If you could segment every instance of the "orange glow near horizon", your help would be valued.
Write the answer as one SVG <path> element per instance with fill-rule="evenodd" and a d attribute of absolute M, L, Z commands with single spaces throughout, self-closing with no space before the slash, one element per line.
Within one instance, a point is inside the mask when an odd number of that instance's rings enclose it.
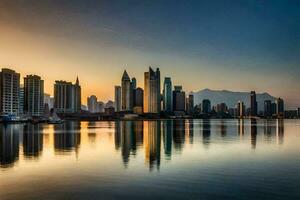
<path fill-rule="evenodd" d="M 144 88 L 144 79 L 143 75 L 150 65 L 155 67 L 159 67 L 161 72 L 161 81 L 162 85 L 165 76 L 170 76 L 174 85 L 178 84 L 183 85 L 184 91 L 197 91 L 205 88 L 216 89 L 226 89 L 234 91 L 246 91 L 255 90 L 258 92 L 268 92 L 275 96 L 282 97 L 296 105 L 300 97 L 296 94 L 297 87 L 290 87 L 293 83 L 288 75 L 283 74 L 277 75 L 286 79 L 285 85 L 277 81 L 277 77 L 267 77 L 262 74 L 255 74 L 248 72 L 243 72 L 230 70 L 223 68 L 218 69 L 218 74 L 210 64 L 193 61 L 186 57 L 179 57 L 170 54 L 160 55 L 152 52 L 144 53 L 122 46 L 114 44 L 108 44 L 100 40 L 95 43 L 89 41 L 72 39 L 54 35 L 47 35 L 34 31 L 10 25 L 0 23 L 0 42 L 2 47 L 0 50 L 0 68 L 10 68 L 20 73 L 22 78 L 26 75 L 31 74 L 40 75 L 45 82 L 45 91 L 53 96 L 53 85 L 56 80 L 63 80 L 75 82 L 78 75 L 82 90 L 82 103 L 86 105 L 87 97 L 91 95 L 96 95 L 100 101 L 114 100 L 114 86 L 119 85 L 124 68 L 128 71 L 130 78 L 136 77 L 138 86 Z M 249 80 L 249 75 L 253 81 L 244 81 Z"/>

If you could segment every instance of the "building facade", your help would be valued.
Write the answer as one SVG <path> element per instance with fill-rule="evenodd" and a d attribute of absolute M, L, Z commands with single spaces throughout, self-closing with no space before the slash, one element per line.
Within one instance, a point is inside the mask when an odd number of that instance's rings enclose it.
<path fill-rule="evenodd" d="M 211 104 L 210 100 L 207 99 L 203 99 L 202 104 L 201 103 L 202 107 L 201 110 L 203 114 L 209 114 L 211 111 Z"/>
<path fill-rule="evenodd" d="M 237 115 L 239 118 L 243 118 L 245 115 L 245 105 L 243 101 L 238 101 L 237 106 Z"/>
<path fill-rule="evenodd" d="M 132 109 L 132 86 L 130 78 L 128 74 L 125 69 L 122 77 L 121 84 L 121 99 L 122 111 L 131 111 Z"/>
<path fill-rule="evenodd" d="M 179 111 L 184 112 L 186 111 L 185 107 L 186 103 L 186 98 L 185 93 L 186 92 L 182 91 L 182 86 L 174 86 L 173 97 L 173 110 L 174 112 L 178 112 Z"/>
<path fill-rule="evenodd" d="M 172 82 L 170 77 L 165 77 L 164 81 L 163 96 L 163 107 L 164 111 L 169 113 L 173 111 L 173 104 L 172 95 L 173 97 L 172 92 Z"/>
<path fill-rule="evenodd" d="M 279 98 L 277 99 L 276 100 L 276 113 L 277 117 L 284 117 L 284 100 L 280 98 Z"/>
<path fill-rule="evenodd" d="M 255 91 L 251 91 L 250 96 L 250 115 L 254 117 L 257 116 L 257 104 L 256 97 L 256 93 Z"/>
<path fill-rule="evenodd" d="M 54 107 L 58 113 L 75 113 L 80 111 L 81 109 L 81 86 L 79 85 L 79 81 L 77 77 L 76 83 L 72 84 L 71 82 L 61 81 L 56 81 L 54 85 Z"/>
<path fill-rule="evenodd" d="M 160 72 L 158 67 L 155 72 L 151 67 L 149 67 L 149 71 L 144 73 L 144 112 L 147 113 L 160 113 L 161 109 L 161 105 L 160 80 Z"/>
<path fill-rule="evenodd" d="M 43 116 L 44 110 L 44 81 L 39 76 L 35 75 L 29 75 L 24 78 L 24 114 L 30 116 L 35 117 L 39 117 Z"/>
<path fill-rule="evenodd" d="M 187 99 L 187 104 L 186 109 L 188 114 L 190 115 L 194 114 L 194 97 L 193 93 L 190 93 Z"/>
<path fill-rule="evenodd" d="M 20 85 L 19 92 L 19 115 L 21 115 L 21 117 L 24 113 L 24 85 Z"/>
<path fill-rule="evenodd" d="M 272 104 L 271 100 L 265 100 L 264 103 L 264 117 L 268 117 L 266 118 L 272 117 L 273 114 L 272 109 Z"/>
<path fill-rule="evenodd" d="M 121 92 L 122 94 L 121 87 L 122 86 L 115 86 L 115 100 L 114 98 L 115 104 L 115 110 L 116 112 L 120 112 L 122 107 L 121 101 L 122 103 L 121 96 Z"/>
<path fill-rule="evenodd" d="M 87 102 L 88 110 L 90 113 L 96 113 L 97 111 L 97 97 L 95 95 L 91 95 L 91 96 L 87 98 Z"/>
<path fill-rule="evenodd" d="M 0 73 L 0 113 L 2 114 L 6 114 L 18 116 L 19 114 L 19 100 L 20 78 L 20 74 L 15 72 L 16 71 L 8 69 L 4 67 Z"/>
<path fill-rule="evenodd" d="M 134 103 L 133 112 L 137 114 L 142 114 L 143 112 L 144 105 L 143 107 L 144 101 L 144 90 L 142 88 L 138 87 L 138 88 L 134 90 Z"/>

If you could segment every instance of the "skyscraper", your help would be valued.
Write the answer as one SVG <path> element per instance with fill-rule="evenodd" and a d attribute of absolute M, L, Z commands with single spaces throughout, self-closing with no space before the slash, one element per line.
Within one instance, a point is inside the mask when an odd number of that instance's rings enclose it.
<path fill-rule="evenodd" d="M 239 118 L 243 118 L 245 115 L 245 106 L 243 101 L 238 101 L 237 106 L 237 115 Z"/>
<path fill-rule="evenodd" d="M 130 100 L 130 107 L 132 111 L 135 106 L 135 95 L 137 82 L 136 84 L 136 78 L 133 77 L 131 80 L 130 95 L 131 95 Z"/>
<path fill-rule="evenodd" d="M 191 115 L 194 113 L 194 97 L 193 93 L 190 93 L 187 99 L 187 112 L 190 116 Z"/>
<path fill-rule="evenodd" d="M 143 89 L 139 87 L 140 88 L 135 89 L 134 92 L 134 108 L 133 106 L 134 113 L 141 114 L 143 113 L 143 108 L 144 98 L 143 100 L 144 96 L 144 92 Z"/>
<path fill-rule="evenodd" d="M 144 73 L 144 112 L 147 113 L 160 113 L 161 109 L 161 102 L 160 83 L 160 72 L 158 67 L 155 72 L 151 67 L 149 67 L 149 71 Z"/>
<path fill-rule="evenodd" d="M 72 113 L 79 112 L 81 109 L 81 87 L 80 87 L 78 78 L 77 78 L 76 83 L 74 84 L 70 83 L 72 82 L 60 81 L 56 81 L 54 85 L 54 108 L 60 113 Z"/>
<path fill-rule="evenodd" d="M 271 100 L 265 100 L 264 103 L 264 117 L 272 117 L 272 104 Z"/>
<path fill-rule="evenodd" d="M 97 97 L 95 95 L 91 95 L 91 96 L 87 98 L 88 111 L 91 113 L 96 113 L 97 111 Z"/>
<path fill-rule="evenodd" d="M 116 112 L 120 112 L 122 107 L 121 101 L 122 103 L 121 97 L 122 89 L 121 91 L 121 86 L 115 86 L 115 110 Z"/>
<path fill-rule="evenodd" d="M 250 96 L 250 115 L 254 117 L 257 116 L 257 106 L 256 95 L 255 91 L 251 91 Z"/>
<path fill-rule="evenodd" d="M 173 97 L 173 111 L 175 112 L 182 111 L 180 112 L 185 112 L 185 108 L 186 100 L 185 93 L 186 92 L 182 91 L 182 86 L 174 86 Z"/>
<path fill-rule="evenodd" d="M 24 113 L 24 85 L 20 85 L 19 92 L 19 115 L 23 115 Z"/>
<path fill-rule="evenodd" d="M 45 92 L 44 97 L 44 104 L 47 104 L 50 110 L 51 109 L 54 107 L 54 98 L 49 95 L 51 94 L 46 94 Z"/>
<path fill-rule="evenodd" d="M 173 111 L 173 107 L 172 92 L 172 82 L 170 77 L 165 77 L 164 81 L 163 96 L 163 107 L 164 111 L 169 113 Z"/>
<path fill-rule="evenodd" d="M 24 79 L 24 113 L 29 116 L 35 117 L 39 117 L 43 115 L 44 109 L 44 81 L 39 76 L 35 75 L 27 75 Z"/>
<path fill-rule="evenodd" d="M 277 99 L 276 100 L 276 113 L 277 117 L 284 117 L 284 103 L 283 99 L 279 98 Z"/>
<path fill-rule="evenodd" d="M 202 109 L 201 109 L 203 114 L 209 114 L 211 111 L 211 104 L 210 100 L 206 99 L 203 99 L 202 104 Z"/>
<path fill-rule="evenodd" d="M 20 78 L 20 74 L 15 72 L 15 71 L 9 69 L 3 68 L 1 72 L 0 73 L 0 113 L 2 114 L 6 114 L 19 115 L 19 98 Z"/>
<path fill-rule="evenodd" d="M 131 103 L 132 97 L 132 93 L 131 95 L 132 90 L 132 86 L 130 78 L 128 74 L 125 69 L 122 77 L 121 90 L 121 99 L 122 111 L 131 111 L 132 109 L 132 101 Z"/>
<path fill-rule="evenodd" d="M 97 111 L 95 112 L 98 112 L 103 113 L 105 110 L 105 103 L 101 102 L 103 101 L 98 101 L 97 104 Z"/>

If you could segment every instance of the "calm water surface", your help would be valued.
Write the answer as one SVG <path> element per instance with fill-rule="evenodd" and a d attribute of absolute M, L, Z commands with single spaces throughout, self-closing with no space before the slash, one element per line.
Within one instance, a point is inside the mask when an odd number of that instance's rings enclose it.
<path fill-rule="evenodd" d="M 289 199 L 300 199 L 300 120 L 259 120 L 255 121 L 245 120 L 171 120 L 169 121 L 128 121 L 106 122 L 68 122 L 58 125 L 50 125 L 44 124 L 34 125 L 30 124 L 0 125 L 0 200 L 33 199 L 168 199 Z"/>

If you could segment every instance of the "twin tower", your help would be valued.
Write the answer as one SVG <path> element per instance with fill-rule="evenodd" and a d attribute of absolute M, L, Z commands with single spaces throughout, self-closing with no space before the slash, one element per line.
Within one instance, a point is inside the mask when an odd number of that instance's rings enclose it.
<path fill-rule="evenodd" d="M 122 77 L 121 86 L 115 86 L 115 98 L 116 112 L 125 111 L 131 112 L 132 111 L 139 114 L 144 113 L 160 113 L 161 109 L 161 96 L 160 72 L 158 67 L 155 72 L 150 66 L 148 71 L 144 73 L 144 90 L 136 87 L 136 79 L 134 78 L 131 79 L 125 69 Z"/>

